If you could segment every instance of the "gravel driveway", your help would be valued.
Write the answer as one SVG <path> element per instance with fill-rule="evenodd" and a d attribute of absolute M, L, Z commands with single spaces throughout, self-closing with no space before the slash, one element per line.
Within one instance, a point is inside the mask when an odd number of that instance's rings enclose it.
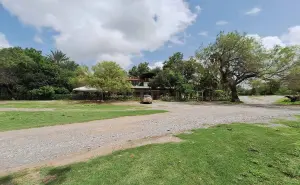
<path fill-rule="evenodd" d="M 58 126 L 38 128 L 14 131 L 0 132 L 0 172 L 15 170 L 19 168 L 28 167 L 55 160 L 71 158 L 76 154 L 83 153 L 94 150 L 100 150 L 103 148 L 120 144 L 130 140 L 135 140 L 147 137 L 160 136 L 208 126 L 209 125 L 237 122 L 264 122 L 274 118 L 285 117 L 300 113 L 300 109 L 275 108 L 255 107 L 240 105 L 191 105 L 180 103 L 165 103 L 162 102 L 144 106 L 151 106 L 156 109 L 165 109 L 171 112 L 161 114 L 133 117 L 126 117 L 108 120 L 94 121 L 86 123 L 82 123 Z"/>

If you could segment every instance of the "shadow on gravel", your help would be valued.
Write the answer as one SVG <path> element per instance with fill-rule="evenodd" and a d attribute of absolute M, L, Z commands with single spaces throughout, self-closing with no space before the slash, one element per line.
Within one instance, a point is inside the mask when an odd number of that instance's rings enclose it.
<path fill-rule="evenodd" d="M 43 184 L 48 185 L 57 184 L 61 184 L 66 178 L 67 173 L 71 171 L 71 168 L 69 167 L 63 167 L 61 168 L 56 168 L 51 170 L 47 173 L 45 177 L 42 181 Z"/>
<path fill-rule="evenodd" d="M 266 104 L 240 104 L 243 106 L 251 107 L 264 108 L 277 109 L 281 109 L 296 110 L 300 110 L 300 105 L 299 107 L 297 106 L 292 106 L 282 105 Z"/>

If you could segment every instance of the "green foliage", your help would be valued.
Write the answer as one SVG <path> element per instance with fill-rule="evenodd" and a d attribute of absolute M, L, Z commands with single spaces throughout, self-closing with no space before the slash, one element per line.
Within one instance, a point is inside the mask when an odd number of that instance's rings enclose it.
<path fill-rule="evenodd" d="M 300 91 L 300 64 L 296 64 L 298 65 L 296 66 L 290 70 L 284 82 L 285 83 L 287 88 L 294 92 L 295 92 L 299 93 Z"/>
<path fill-rule="evenodd" d="M 177 92 L 177 100 L 188 100 L 190 97 L 195 96 L 196 92 L 197 84 L 199 80 L 194 77 L 199 76 L 203 73 L 203 66 L 191 56 L 188 60 L 183 60 L 183 53 L 177 52 L 172 55 L 168 60 L 164 62 L 163 70 L 158 71 L 156 76 L 152 80 L 149 85 L 154 89 L 159 88 L 169 89 L 171 94 L 171 90 Z"/>
<path fill-rule="evenodd" d="M 280 100 L 276 101 L 276 104 L 287 105 L 300 105 L 300 101 L 290 102 L 292 101 L 288 98 L 281 98 L 283 99 L 278 99 Z"/>
<path fill-rule="evenodd" d="M 52 51 L 50 52 L 52 53 L 47 56 L 50 61 L 57 64 L 61 64 L 65 62 L 69 62 L 70 60 L 70 58 L 64 53 L 62 51 L 56 50 L 57 51 Z"/>
<path fill-rule="evenodd" d="M 90 85 L 94 87 L 97 87 L 105 91 L 112 92 L 112 93 L 125 92 L 130 92 L 131 90 L 131 83 L 126 79 L 128 78 L 126 73 L 116 62 L 108 61 L 103 61 L 105 62 L 101 62 L 96 65 L 92 67 L 93 73 L 90 80 Z"/>
<path fill-rule="evenodd" d="M 54 90 L 55 94 L 68 94 L 71 92 L 69 90 L 63 87 L 55 87 Z"/>
<path fill-rule="evenodd" d="M 273 95 L 274 94 L 295 94 L 300 92 L 300 46 L 291 46 L 283 47 L 277 46 L 271 49 L 264 48 L 262 43 L 250 37 L 243 33 L 235 32 L 231 32 L 227 33 L 221 32 L 213 43 L 196 51 L 196 58 L 192 57 L 185 59 L 181 52 L 176 52 L 165 61 L 162 69 L 158 68 L 150 69 L 149 63 L 143 62 L 133 67 L 128 71 L 128 75 L 134 77 L 143 77 L 144 74 L 150 73 L 154 75 L 149 85 L 152 89 L 161 89 L 168 90 L 172 96 L 176 95 L 176 100 L 188 100 L 196 97 L 198 100 L 200 93 L 204 100 L 208 99 L 212 100 L 214 96 L 218 96 L 214 91 L 220 89 L 227 93 L 231 91 L 231 101 L 239 101 L 238 93 L 249 94 Z M 131 91 L 131 86 L 127 79 L 127 74 L 117 63 L 104 61 L 90 68 L 86 66 L 80 66 L 69 58 L 66 54 L 59 50 L 53 51 L 48 55 L 44 56 L 41 51 L 31 48 L 23 49 L 19 47 L 9 48 L 0 49 L 0 99 L 31 99 L 29 91 L 37 97 L 40 93 L 40 87 L 52 86 L 57 94 L 68 94 L 74 87 L 85 86 L 91 86 L 100 88 L 112 94 L 127 92 Z M 252 88 L 250 91 L 246 89 L 242 89 L 240 85 L 250 81 Z"/>
<path fill-rule="evenodd" d="M 54 98 L 55 92 L 54 88 L 51 86 L 43 86 L 38 89 L 34 89 L 29 91 L 29 97 L 30 95 L 31 99 L 37 100 L 41 99 L 39 100 L 52 100 Z"/>
<path fill-rule="evenodd" d="M 280 78 L 287 75 L 288 71 L 299 61 L 299 48 L 295 47 L 283 47 L 277 46 L 270 50 L 265 49 L 261 43 L 245 34 L 242 34 L 238 32 L 231 32 L 227 33 L 221 32 L 217 37 L 215 42 L 206 47 L 199 50 L 196 54 L 199 60 L 203 62 L 212 69 L 218 69 L 219 76 L 221 77 L 221 83 L 226 86 L 231 90 L 232 101 L 239 101 L 237 90 L 237 86 L 244 81 L 254 78 L 261 78 L 264 80 L 272 80 Z M 272 83 L 267 91 L 271 91 L 271 93 L 278 88 L 278 84 Z"/>
<path fill-rule="evenodd" d="M 144 74 L 150 72 L 150 70 L 149 63 L 145 62 L 138 64 L 138 66 L 133 66 L 132 69 L 129 70 L 129 75 L 132 77 L 139 77 Z"/>
<path fill-rule="evenodd" d="M 284 86 L 280 88 L 279 89 L 276 94 L 281 95 L 289 95 L 293 94 L 293 91 L 291 90 L 287 87 Z"/>
<path fill-rule="evenodd" d="M 50 61 L 47 57 L 43 56 L 41 51 L 36 50 L 32 48 L 28 48 L 24 49 L 17 47 L 14 48 L 8 48 L 0 50 L 0 75 L 1 97 L 8 99 L 14 98 L 15 99 L 31 99 L 33 95 L 34 99 L 39 97 L 46 98 L 43 94 L 43 87 L 51 86 L 56 88 L 60 88 L 62 89 L 57 91 L 65 91 L 63 92 L 57 92 L 60 93 L 68 93 L 74 88 L 70 80 L 70 79 L 75 77 L 75 72 L 79 65 L 72 61 L 68 61 L 67 58 L 61 59 L 59 63 Z M 48 96 L 47 99 L 52 97 Z"/>
<path fill-rule="evenodd" d="M 161 95 L 160 100 L 168 102 L 171 102 L 175 101 L 174 97 L 170 96 L 167 94 L 162 96 Z"/>

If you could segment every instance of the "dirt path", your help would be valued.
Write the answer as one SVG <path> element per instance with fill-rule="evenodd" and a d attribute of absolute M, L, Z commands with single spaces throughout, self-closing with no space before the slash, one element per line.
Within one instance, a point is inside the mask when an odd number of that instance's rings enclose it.
<path fill-rule="evenodd" d="M 210 125 L 237 122 L 264 122 L 274 118 L 290 116 L 296 114 L 300 114 L 299 110 L 291 110 L 282 108 L 272 109 L 261 107 L 251 107 L 236 105 L 227 106 L 217 105 L 190 105 L 179 103 L 154 103 L 151 107 L 157 109 L 165 109 L 171 112 L 161 114 L 132 117 L 127 117 L 83 123 L 30 129 L 4 132 L 0 132 L 0 172 L 6 172 L 15 169 L 20 169 L 59 160 L 76 158 L 77 155 L 87 154 L 91 151 L 103 151 L 114 146 L 122 146 L 130 141 L 135 141 L 145 138 L 169 135 L 196 128 L 206 127 Z"/>

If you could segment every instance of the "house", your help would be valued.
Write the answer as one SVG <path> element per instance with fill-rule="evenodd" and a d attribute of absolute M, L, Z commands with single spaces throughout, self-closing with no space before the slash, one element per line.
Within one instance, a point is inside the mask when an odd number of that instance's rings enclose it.
<path fill-rule="evenodd" d="M 167 89 L 151 89 L 151 87 L 149 85 L 150 80 L 156 75 L 153 73 L 146 73 L 138 77 L 129 77 L 128 79 L 131 83 L 132 84 L 133 96 L 137 97 L 141 97 L 141 98 L 145 95 L 151 95 L 153 99 L 159 99 L 160 97 L 161 96 L 169 92 L 168 91 Z"/>

